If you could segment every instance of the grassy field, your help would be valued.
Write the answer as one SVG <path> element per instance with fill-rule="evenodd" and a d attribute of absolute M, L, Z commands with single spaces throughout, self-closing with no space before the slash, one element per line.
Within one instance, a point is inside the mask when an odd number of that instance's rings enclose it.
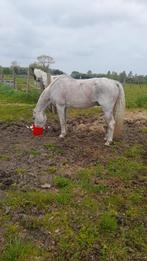
<path fill-rule="evenodd" d="M 135 86 L 131 85 L 126 85 L 125 89 L 126 99 L 126 107 L 129 108 L 147 108 L 147 86 L 145 85 L 140 86 L 134 85 Z"/>
<path fill-rule="evenodd" d="M 101 139 L 97 141 L 97 133 L 78 134 L 67 138 L 65 142 L 60 142 L 56 136 L 46 136 L 35 140 L 26 136 L 21 128 L 15 132 L 14 123 L 27 122 L 32 120 L 32 110 L 36 103 L 39 96 L 38 92 L 34 90 L 28 94 L 0 86 L 0 112 L 1 134 L 5 134 L 0 144 L 3 152 L 0 157 L 0 261 L 100 261 L 138 261 L 147 260 L 146 218 L 147 214 L 146 202 L 147 162 L 146 123 L 131 126 L 127 122 L 125 140 L 116 142 L 109 148 L 105 148 Z M 142 87 L 134 86 L 125 86 L 127 108 L 135 113 L 136 107 L 143 111 L 147 108 L 147 86 Z M 85 118 L 88 122 L 91 117 L 95 119 L 97 108 L 85 110 L 70 110 L 69 121 L 80 122 Z M 57 125 L 57 116 L 48 114 L 53 124 Z M 12 131 L 16 133 L 13 138 Z"/>
<path fill-rule="evenodd" d="M 0 106 L 0 120 L 30 120 L 32 117 L 32 110 L 34 107 L 39 97 L 39 93 L 40 94 L 38 90 L 32 90 L 28 93 L 27 93 L 24 91 L 18 91 L 10 88 L 6 86 L 1 85 L 0 88 L 0 101 L 1 99 Z"/>

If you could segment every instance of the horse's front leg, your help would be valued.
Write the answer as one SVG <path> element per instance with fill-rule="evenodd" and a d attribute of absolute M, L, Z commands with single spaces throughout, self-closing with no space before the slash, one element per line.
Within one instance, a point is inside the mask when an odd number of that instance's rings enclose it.
<path fill-rule="evenodd" d="M 64 138 L 66 135 L 66 109 L 64 105 L 57 105 L 56 108 L 57 106 L 57 110 L 59 118 L 61 129 L 61 134 L 59 136 L 60 138 Z"/>

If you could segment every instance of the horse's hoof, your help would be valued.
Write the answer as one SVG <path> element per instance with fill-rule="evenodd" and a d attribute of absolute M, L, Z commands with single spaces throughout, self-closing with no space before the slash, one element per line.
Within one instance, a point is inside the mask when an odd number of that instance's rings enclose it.
<path fill-rule="evenodd" d="M 110 145 L 112 142 L 112 140 L 108 140 L 105 142 L 105 146 L 110 146 Z"/>
<path fill-rule="evenodd" d="M 67 135 L 60 134 L 59 137 L 61 139 L 62 139 Z"/>
<path fill-rule="evenodd" d="M 110 146 L 110 142 L 105 142 L 104 146 L 105 145 L 106 146 Z"/>

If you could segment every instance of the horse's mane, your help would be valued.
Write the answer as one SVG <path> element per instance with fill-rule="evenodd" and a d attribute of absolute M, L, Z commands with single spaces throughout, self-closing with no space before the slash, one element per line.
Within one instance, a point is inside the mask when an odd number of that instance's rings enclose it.
<path fill-rule="evenodd" d="M 47 75 L 47 72 L 43 71 L 43 70 L 38 68 L 34 68 L 34 74 L 36 70 L 37 71 L 39 72 Z M 68 76 L 66 74 L 63 74 L 59 75 L 51 75 L 51 77 L 58 77 L 59 78 L 64 75 L 65 77 L 65 75 Z M 70 77 L 70 76 L 69 75 L 69 77 Z"/>
<path fill-rule="evenodd" d="M 67 77 L 69 77 L 65 74 L 61 74 L 63 75 L 58 76 L 54 81 L 50 83 L 48 87 L 51 88 L 57 81 L 66 76 Z"/>
<path fill-rule="evenodd" d="M 38 68 L 34 68 L 34 72 L 37 71 L 43 73 L 47 74 L 46 73 L 46 72 Z"/>

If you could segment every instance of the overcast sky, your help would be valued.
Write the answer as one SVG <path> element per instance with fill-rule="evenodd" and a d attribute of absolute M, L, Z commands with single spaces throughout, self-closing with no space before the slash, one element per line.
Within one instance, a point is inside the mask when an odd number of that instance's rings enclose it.
<path fill-rule="evenodd" d="M 147 0 L 0 0 L 0 65 L 5 66 L 9 66 L 14 59 L 22 66 L 34 62 L 37 56 L 44 54 L 51 56 L 55 59 L 56 63 L 50 67 L 60 69 L 68 73 L 77 70 L 81 72 L 86 72 L 90 70 L 97 73 L 107 72 L 109 70 L 119 72 L 125 70 L 128 72 L 131 71 L 138 74 L 147 74 Z"/>

